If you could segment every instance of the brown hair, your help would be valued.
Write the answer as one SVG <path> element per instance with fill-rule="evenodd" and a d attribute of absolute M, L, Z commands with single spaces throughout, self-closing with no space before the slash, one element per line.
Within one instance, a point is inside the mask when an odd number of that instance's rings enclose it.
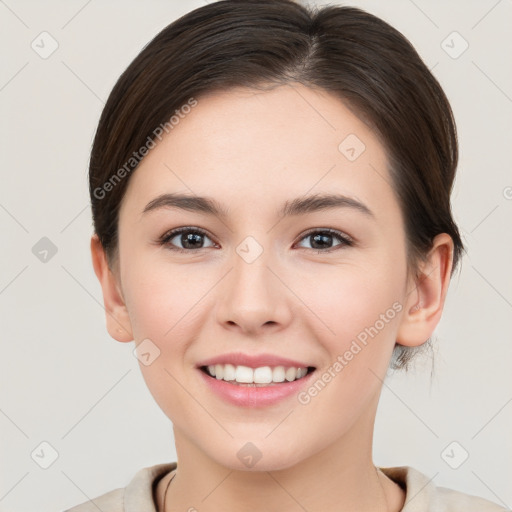
<path fill-rule="evenodd" d="M 203 94 L 238 86 L 263 89 L 290 82 L 297 82 L 333 93 L 373 129 L 386 150 L 394 189 L 405 223 L 408 265 L 416 274 L 418 263 L 425 258 L 437 233 L 448 233 L 454 242 L 452 276 L 464 248 L 458 229 L 452 217 L 450 199 L 458 157 L 456 129 L 450 105 L 441 87 L 410 43 L 402 34 L 381 19 L 362 10 L 346 6 L 305 7 L 291 0 L 222 0 L 191 11 L 166 27 L 149 42 L 118 79 L 104 107 L 94 140 L 90 158 L 89 183 L 94 226 L 112 269 L 118 261 L 118 213 L 129 179 L 139 162 L 144 149 L 155 143 L 158 127 L 169 126 L 169 119 Z M 430 344 L 430 339 L 420 347 L 412 348 L 396 345 L 392 364 L 394 368 L 406 368 L 414 353 Z"/>

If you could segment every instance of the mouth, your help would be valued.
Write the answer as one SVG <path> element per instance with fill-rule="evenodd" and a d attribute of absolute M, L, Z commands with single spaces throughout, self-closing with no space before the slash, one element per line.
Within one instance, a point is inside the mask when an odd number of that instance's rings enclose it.
<path fill-rule="evenodd" d="M 236 386 L 249 387 L 271 387 L 301 380 L 312 373 L 316 368 L 312 366 L 304 367 L 282 366 L 263 366 L 254 368 L 242 365 L 222 364 L 214 364 L 216 365 L 200 366 L 199 369 L 209 377 L 213 379 L 222 381 Z"/>

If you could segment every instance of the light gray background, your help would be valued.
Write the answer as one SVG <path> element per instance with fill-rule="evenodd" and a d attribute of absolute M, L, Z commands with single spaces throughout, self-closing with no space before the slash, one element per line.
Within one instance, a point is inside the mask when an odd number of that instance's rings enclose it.
<path fill-rule="evenodd" d="M 87 182 L 87 168 L 90 146 L 103 104 L 119 75 L 147 42 L 167 24 L 205 1 L 0 1 L 0 37 L 3 59 L 0 71 L 1 153 L 0 225 L 2 232 L 0 303 L 2 339 L 0 365 L 0 511 L 58 511 L 127 484 L 137 470 L 145 466 L 176 460 L 171 424 L 153 400 L 143 380 L 131 344 L 120 344 L 106 333 L 101 291 L 90 262 L 89 241 L 92 231 Z M 444 315 L 437 332 L 434 376 L 431 382 L 428 358 L 411 373 L 390 375 L 384 386 L 376 424 L 374 458 L 379 466 L 411 465 L 430 476 L 436 483 L 512 506 L 512 421 L 511 335 L 512 303 L 512 177 L 511 173 L 512 89 L 512 0 L 447 1 L 397 0 L 384 2 L 356 0 L 342 3 L 362 7 L 390 22 L 409 38 L 441 83 L 452 103 L 459 129 L 461 156 L 453 200 L 454 214 L 468 249 L 460 275 L 452 281 Z M 30 46 L 46 30 L 60 45 L 52 55 L 43 60 Z M 59 251 L 44 264 L 31 251 L 42 237 L 48 237 Z M 450 455 L 457 460 L 466 449 L 470 457 L 457 469 L 452 469 L 440 455 L 453 440 L 459 443 Z M 470 46 L 459 58 L 452 58 L 463 42 L 448 35 L 457 30 Z M 47 470 L 39 466 L 52 456 L 44 441 L 54 447 L 59 456 Z"/>

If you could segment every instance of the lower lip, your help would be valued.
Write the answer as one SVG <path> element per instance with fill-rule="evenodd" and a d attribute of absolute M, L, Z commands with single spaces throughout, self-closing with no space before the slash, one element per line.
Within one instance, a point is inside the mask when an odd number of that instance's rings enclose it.
<path fill-rule="evenodd" d="M 290 382 L 277 383 L 272 385 L 259 387 L 243 385 L 232 384 L 226 381 L 209 376 L 199 368 L 199 372 L 207 385 L 219 396 L 225 400 L 237 406 L 254 407 L 268 406 L 276 403 L 298 393 L 303 387 L 309 383 L 311 377 L 315 372 L 310 372 L 303 378 Z"/>

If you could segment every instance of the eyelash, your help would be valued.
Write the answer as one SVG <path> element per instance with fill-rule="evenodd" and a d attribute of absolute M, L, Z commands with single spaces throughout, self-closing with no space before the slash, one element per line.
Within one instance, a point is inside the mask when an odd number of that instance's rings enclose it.
<path fill-rule="evenodd" d="M 299 240 L 299 242 L 315 234 L 328 234 L 336 237 L 341 243 L 335 246 L 325 250 L 310 248 L 312 249 L 308 249 L 317 253 L 330 253 L 344 247 L 352 247 L 354 244 L 354 240 L 347 235 L 339 231 L 330 228 L 322 229 L 317 229 L 315 228 L 303 234 Z M 182 253 L 188 253 L 200 251 L 202 249 L 206 249 L 209 247 L 205 247 L 197 249 L 185 249 L 174 246 L 170 244 L 170 240 L 183 233 L 193 233 L 202 235 L 211 238 L 206 231 L 201 228 L 195 227 L 181 227 L 167 232 L 158 240 L 158 244 L 167 246 L 170 250 Z"/>

